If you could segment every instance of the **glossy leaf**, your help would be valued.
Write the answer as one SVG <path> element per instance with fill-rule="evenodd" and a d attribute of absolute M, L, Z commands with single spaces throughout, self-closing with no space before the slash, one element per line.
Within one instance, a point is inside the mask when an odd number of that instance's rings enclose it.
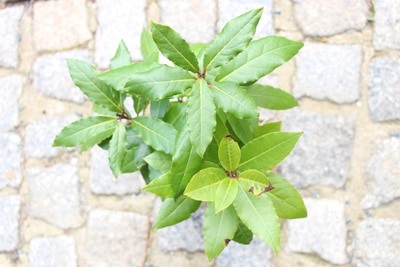
<path fill-rule="evenodd" d="M 255 137 L 258 137 L 267 134 L 267 133 L 278 132 L 281 130 L 281 122 L 271 122 L 258 126 L 258 127 L 255 133 Z"/>
<path fill-rule="evenodd" d="M 251 230 L 244 224 L 240 221 L 239 223 L 233 239 L 233 241 L 234 241 L 241 244 L 246 244 L 246 245 L 250 244 L 253 238 L 253 234 Z"/>
<path fill-rule="evenodd" d="M 257 118 L 245 119 L 240 119 L 232 115 L 228 115 L 227 119 L 229 123 L 229 127 L 231 128 L 232 132 L 232 134 L 245 144 L 247 143 L 254 138 L 254 133 L 256 129 L 258 124 L 258 120 Z"/>
<path fill-rule="evenodd" d="M 203 201 L 215 201 L 216 190 L 218 186 L 226 176 L 225 172 L 218 168 L 208 168 L 200 171 L 193 176 L 186 188 L 184 195 L 196 200 Z"/>
<path fill-rule="evenodd" d="M 172 162 L 172 158 L 171 155 L 169 155 L 163 152 L 159 151 L 154 151 L 154 152 L 150 154 L 144 158 L 144 161 L 152 167 L 161 173 L 166 173 L 170 171 Z"/>
<path fill-rule="evenodd" d="M 235 171 L 238 166 L 240 161 L 241 153 L 240 148 L 236 141 L 230 136 L 225 136 L 227 137 L 222 138 L 219 144 L 218 153 L 218 155 L 220 163 L 225 170 L 230 171 Z"/>
<path fill-rule="evenodd" d="M 232 204 L 236 197 L 238 188 L 238 183 L 237 179 L 228 178 L 224 178 L 219 184 L 216 190 L 215 203 L 215 212 L 217 213 L 227 208 Z"/>
<path fill-rule="evenodd" d="M 110 62 L 110 69 L 114 69 L 129 65 L 131 64 L 131 56 L 129 51 L 124 41 L 122 39 L 117 49 L 116 53 Z"/>
<path fill-rule="evenodd" d="M 254 194 L 257 195 L 261 192 L 269 185 L 269 181 L 267 177 L 263 172 L 256 170 L 251 169 L 240 173 L 238 181 L 240 186 L 245 190 L 248 191 L 253 191 Z"/>
<path fill-rule="evenodd" d="M 135 96 L 136 95 L 132 96 L 133 101 L 134 101 L 133 105 L 134 111 L 137 113 L 135 114 L 140 114 L 147 106 L 149 104 L 149 100 L 147 98 L 143 97 Z"/>
<path fill-rule="evenodd" d="M 141 53 L 145 62 L 158 62 L 159 58 L 159 51 L 151 35 L 144 27 L 141 34 L 140 45 Z"/>
<path fill-rule="evenodd" d="M 169 198 L 173 198 L 174 194 L 171 185 L 171 176 L 170 172 L 168 172 L 153 180 L 148 184 L 142 188 L 142 191 L 150 192 L 159 196 Z"/>
<path fill-rule="evenodd" d="M 245 87 L 249 96 L 253 98 L 257 106 L 272 110 L 284 110 L 292 108 L 299 105 L 298 104 L 297 100 L 290 94 L 280 89 L 269 86 L 258 84 L 253 84 L 253 85 Z"/>
<path fill-rule="evenodd" d="M 110 167 L 114 176 L 117 177 L 122 173 L 123 173 L 122 170 L 127 147 L 126 138 L 126 130 L 125 126 L 121 123 L 119 123 L 114 132 L 109 145 L 109 161 Z"/>
<path fill-rule="evenodd" d="M 158 118 L 163 118 L 165 114 L 169 104 L 169 100 L 152 100 L 150 103 L 150 111 L 151 117 Z"/>

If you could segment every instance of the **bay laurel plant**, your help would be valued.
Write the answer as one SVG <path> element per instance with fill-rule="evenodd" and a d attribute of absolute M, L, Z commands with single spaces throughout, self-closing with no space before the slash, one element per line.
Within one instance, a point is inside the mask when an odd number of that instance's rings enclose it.
<path fill-rule="evenodd" d="M 206 256 L 211 260 L 220 254 L 231 240 L 245 245 L 250 243 L 254 235 L 267 243 L 278 254 L 280 243 L 280 220 L 306 217 L 306 209 L 300 195 L 292 185 L 272 170 L 290 153 L 301 135 L 296 132 L 281 132 L 281 122 L 260 124 L 258 107 L 276 110 L 290 109 L 299 103 L 289 94 L 280 89 L 256 83 L 259 79 L 268 74 L 298 53 L 303 44 L 274 35 L 252 40 L 263 9 L 255 9 L 230 20 L 210 44 L 201 43 L 189 45 L 176 31 L 165 25 L 151 23 L 151 31 L 143 30 L 141 37 L 141 50 L 144 61 L 133 63 L 126 45 L 122 41 L 110 63 L 110 70 L 101 72 L 88 63 L 72 59 L 67 62 L 72 80 L 93 104 L 93 116 L 83 118 L 68 125 L 55 137 L 54 146 L 74 147 L 79 145 L 82 152 L 96 145 L 108 150 L 109 165 L 115 178 L 124 173 L 140 171 L 146 183 L 143 190 L 159 195 L 162 200 L 161 208 L 153 224 L 153 230 L 173 225 L 187 219 L 205 202 L 204 231 L 204 241 Z M 168 64 L 159 63 L 160 53 L 165 57 Z"/>

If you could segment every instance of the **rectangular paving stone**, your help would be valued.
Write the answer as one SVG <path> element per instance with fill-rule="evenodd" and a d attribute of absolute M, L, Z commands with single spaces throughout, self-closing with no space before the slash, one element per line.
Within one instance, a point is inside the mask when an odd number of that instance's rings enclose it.
<path fill-rule="evenodd" d="M 375 13 L 374 20 L 374 31 L 373 42 L 375 49 L 379 50 L 390 49 L 400 49 L 400 2 L 397 0 L 374 0 L 374 9 Z"/>
<path fill-rule="evenodd" d="M 21 142 L 20 138 L 17 134 L 13 133 L 0 133 L 0 162 L 1 160 L 0 169 L 0 189 L 7 187 L 18 188 L 21 182 L 21 153 L 20 148 Z"/>
<path fill-rule="evenodd" d="M 0 197 L 0 252 L 9 252 L 17 249 L 19 241 L 19 229 L 20 197 L 17 195 L 8 195 L 6 196 Z"/>
<path fill-rule="evenodd" d="M 137 0 L 133 1 L 125 0 L 96 0 L 98 25 L 95 37 L 95 62 L 97 66 L 104 69 L 109 67 L 109 62 L 116 52 L 119 42 L 123 40 L 129 49 L 133 60 L 138 60 L 142 59 L 140 52 L 140 39 L 141 33 L 146 21 L 145 12 L 146 4 L 146 0 Z"/>
<path fill-rule="evenodd" d="M 56 237 L 45 237 L 35 238 L 31 240 L 29 250 L 29 267 L 42 267 L 49 266 L 72 267 L 77 267 L 77 262 L 76 243 L 73 237 L 65 236 L 60 236 Z"/>
<path fill-rule="evenodd" d="M 299 54 L 295 57 L 296 67 L 297 67 L 294 82 L 293 95 L 298 98 L 305 96 L 318 100 L 327 100 L 342 104 L 343 103 L 351 103 L 357 101 L 360 96 L 360 75 L 362 60 L 362 49 L 357 45 L 340 45 L 312 43 L 305 43 L 305 46 L 301 49 Z"/>
<path fill-rule="evenodd" d="M 131 212 L 125 212 L 96 209 L 91 211 L 88 219 L 86 247 L 85 261 L 88 267 L 108 266 L 129 267 L 140 267 L 144 265 L 148 231 L 149 229 L 149 221 L 147 216 L 142 215 Z"/>
<path fill-rule="evenodd" d="M 287 221 L 288 229 L 287 249 L 292 252 L 312 254 L 314 253 L 318 255 L 323 259 L 333 264 L 344 264 L 348 262 L 348 258 L 346 252 L 346 236 L 347 232 L 346 228 L 345 217 L 344 204 L 339 201 L 331 199 L 304 199 L 308 212 L 307 218 Z"/>
<path fill-rule="evenodd" d="M 29 190 L 28 213 L 32 217 L 44 220 L 60 228 L 66 229 L 79 227 L 83 222 L 82 212 L 80 200 L 78 171 L 76 166 L 66 164 L 58 163 L 53 166 L 45 168 L 27 168 Z"/>
<path fill-rule="evenodd" d="M 23 85 L 23 78 L 18 75 L 12 75 L 0 77 L 0 91 L 1 95 L 0 100 L 0 131 L 6 131 L 11 130 L 19 124 L 18 105 L 18 100 L 21 94 Z"/>

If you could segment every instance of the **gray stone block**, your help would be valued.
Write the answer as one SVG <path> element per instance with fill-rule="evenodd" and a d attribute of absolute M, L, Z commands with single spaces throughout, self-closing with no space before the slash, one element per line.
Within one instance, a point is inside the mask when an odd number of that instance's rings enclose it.
<path fill-rule="evenodd" d="M 68 1 L 35 1 L 33 8 L 33 42 L 36 49 L 40 51 L 54 51 L 68 49 L 81 45 L 90 40 L 92 36 L 88 26 L 88 17 L 85 0 L 72 0 Z"/>
<path fill-rule="evenodd" d="M 0 133 L 0 162 L 1 160 L 0 169 L 0 189 L 7 187 L 11 187 L 15 188 L 19 186 L 21 182 L 21 155 L 20 146 L 21 142 L 20 138 L 17 134 L 13 133 Z"/>
<path fill-rule="evenodd" d="M 365 267 L 374 266 L 378 267 L 393 266 L 400 266 L 400 236 L 398 232 L 400 228 L 400 221 L 392 219 L 380 219 L 370 218 L 360 223 L 357 228 L 353 245 L 355 257 L 354 258 L 354 263 L 359 267 Z"/>
<path fill-rule="evenodd" d="M 294 8 L 295 12 L 294 14 L 298 25 L 303 33 L 310 36 L 327 36 L 336 34 L 351 30 L 361 30 L 366 26 L 367 20 L 368 8 L 367 1 L 361 0 L 339 0 L 331 1 L 309 0 L 294 0 L 295 5 Z"/>
<path fill-rule="evenodd" d="M 77 59 L 91 63 L 88 50 L 73 50 L 75 51 L 62 52 L 51 55 L 44 55 L 37 58 L 33 67 L 33 84 L 35 89 L 45 96 L 62 100 L 70 101 L 78 103 L 84 103 L 85 97 L 79 88 L 74 85 L 68 70 L 66 59 Z"/>
<path fill-rule="evenodd" d="M 285 119 L 283 119 L 283 131 L 304 132 L 293 151 L 282 163 L 282 175 L 297 187 L 302 188 L 314 185 L 322 185 L 331 186 L 337 188 L 342 188 L 345 184 L 351 164 L 355 130 L 355 121 L 352 119 L 334 115 L 322 115 L 315 113 L 302 112 L 297 108 L 285 112 Z"/>
<path fill-rule="evenodd" d="M 18 64 L 18 57 L 19 37 L 20 39 L 19 30 L 19 22 L 23 14 L 24 9 L 23 6 L 13 6 L 0 10 L 0 67 L 11 68 L 17 68 Z"/>
<path fill-rule="evenodd" d="M 375 13 L 374 22 L 374 33 L 373 42 L 375 49 L 379 50 L 390 49 L 400 49 L 400 2 L 396 0 L 374 0 L 374 9 Z"/>
<path fill-rule="evenodd" d="M 372 119 L 379 122 L 383 121 L 396 120 L 400 120 L 400 92 L 399 88 L 400 68 L 399 58 L 378 57 L 371 60 L 370 66 L 369 107 Z"/>
<path fill-rule="evenodd" d="M 400 182 L 399 178 L 400 172 L 400 153 L 399 155 L 400 147 L 400 139 L 393 137 L 392 138 L 383 140 L 376 141 L 374 144 L 373 151 L 367 166 L 368 182 L 368 194 L 361 200 L 361 205 L 364 209 L 375 208 L 388 203 L 400 197 Z"/>
<path fill-rule="evenodd" d="M 92 148 L 91 168 L 90 179 L 90 186 L 92 191 L 97 194 L 111 195 L 112 194 L 118 195 L 135 194 L 139 193 L 141 189 L 145 184 L 143 179 L 139 171 L 133 173 L 125 174 L 120 175 L 117 179 L 113 176 L 109 166 L 108 156 L 108 152 L 96 146 Z"/>
<path fill-rule="evenodd" d="M 141 33 L 146 21 L 145 14 L 146 0 L 137 0 L 133 1 L 119 0 L 96 0 L 98 27 L 95 38 L 95 63 L 101 68 L 108 68 L 110 59 L 114 56 L 120 41 L 124 40 L 131 53 L 133 60 L 139 60 L 142 58 L 140 52 L 140 39 Z"/>
<path fill-rule="evenodd" d="M 36 238 L 32 239 L 30 243 L 29 254 L 29 267 L 44 267 L 48 266 L 57 267 L 55 266 L 64 267 L 73 267 L 77 266 L 77 255 L 75 245 L 75 241 L 73 237 L 63 236 L 57 237 L 48 237 Z"/>
<path fill-rule="evenodd" d="M 54 225 L 64 229 L 75 228 L 80 226 L 83 222 L 79 190 L 79 180 L 76 166 L 58 163 L 56 165 L 46 168 L 27 168 L 29 191 L 28 214 L 33 217 L 44 220 Z"/>
<path fill-rule="evenodd" d="M 293 95 L 298 98 L 305 96 L 320 100 L 329 100 L 338 103 L 351 103 L 357 101 L 360 96 L 360 75 L 362 60 L 362 54 L 361 47 L 354 45 L 339 45 L 311 43 L 306 43 L 295 59 L 297 68 L 294 81 Z"/>
<path fill-rule="evenodd" d="M 10 195 L 6 196 L 0 197 L 0 252 L 8 252 L 17 249 L 19 241 L 19 224 L 20 202 L 20 197 L 17 195 Z"/>
<path fill-rule="evenodd" d="M 307 253 L 315 253 L 325 260 L 326 260 L 333 264 L 344 264 L 348 262 L 348 258 L 346 254 L 346 230 L 344 204 L 336 200 L 328 199 L 304 199 L 308 212 L 307 218 L 288 221 L 288 232 L 287 249 L 292 252 Z"/>
<path fill-rule="evenodd" d="M 21 95 L 23 84 L 23 78 L 18 75 L 9 75 L 11 76 L 0 77 L 0 90 L 1 94 L 0 101 L 0 131 L 4 131 L 11 130 L 19 124 L 18 107 L 18 99 Z"/>
<path fill-rule="evenodd" d="M 146 252 L 147 237 L 149 229 L 149 221 L 147 216 L 137 214 L 130 212 L 111 211 L 96 209 L 89 214 L 86 247 L 86 255 L 85 260 L 88 266 L 108 266 L 131 267 L 138 267 L 143 265 L 145 260 Z"/>

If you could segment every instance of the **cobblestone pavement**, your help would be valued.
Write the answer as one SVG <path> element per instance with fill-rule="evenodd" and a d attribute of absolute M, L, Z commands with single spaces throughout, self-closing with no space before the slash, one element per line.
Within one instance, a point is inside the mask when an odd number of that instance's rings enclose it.
<path fill-rule="evenodd" d="M 400 266 L 400 8 L 399 0 L 274 0 L 68 0 L 29 1 L 7 4 L 0 0 L 0 266 L 154 266 L 200 267 L 247 266 Z M 209 263 L 203 251 L 202 228 L 203 211 L 199 210 L 190 219 L 176 226 L 155 232 L 149 231 L 160 201 L 149 193 L 139 193 L 143 183 L 138 173 L 122 176 L 116 181 L 107 167 L 107 156 L 98 148 L 81 154 L 75 149 L 51 148 L 56 133 L 67 123 L 90 113 L 90 104 L 68 78 L 65 58 L 78 58 L 105 70 L 121 38 L 127 43 L 135 60 L 140 60 L 139 40 L 141 31 L 150 19 L 171 25 L 191 42 L 209 42 L 226 21 L 242 12 L 260 6 L 265 6 L 257 36 L 275 34 L 306 42 L 305 46 L 296 58 L 263 80 L 292 93 L 299 99 L 300 107 L 286 112 L 261 112 L 263 120 L 282 119 L 286 130 L 305 131 L 303 136 L 293 152 L 280 167 L 282 174 L 299 189 L 309 210 L 309 218 L 283 222 L 282 252 L 277 256 L 264 244 L 256 238 L 250 246 L 240 247 L 233 243 L 213 262 Z"/>

